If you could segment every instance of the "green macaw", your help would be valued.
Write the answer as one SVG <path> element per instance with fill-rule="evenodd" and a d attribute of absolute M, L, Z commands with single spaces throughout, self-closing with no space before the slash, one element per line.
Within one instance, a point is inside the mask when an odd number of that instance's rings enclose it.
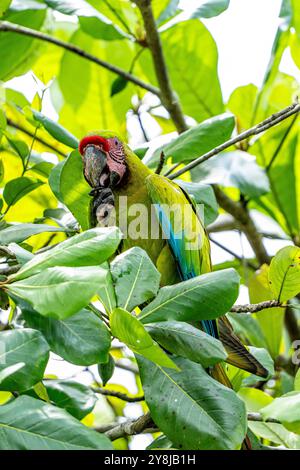
<path fill-rule="evenodd" d="M 176 184 L 167 178 L 152 172 L 113 131 L 100 131 L 84 137 L 80 142 L 79 149 L 82 156 L 85 179 L 92 188 L 91 226 L 106 224 L 112 209 L 115 208 L 116 224 L 123 228 L 120 221 L 125 220 L 128 229 L 135 215 L 134 210 L 144 208 L 145 212 L 139 223 L 139 231 L 128 231 L 122 243 L 122 250 L 126 250 L 134 246 L 139 246 L 146 251 L 160 272 L 162 285 L 170 285 L 211 271 L 210 243 L 205 229 L 188 194 Z M 228 355 L 227 362 L 237 367 L 262 377 L 268 377 L 268 372 L 249 352 L 234 333 L 229 320 L 224 316 L 216 320 L 206 320 L 201 322 L 202 329 L 207 333 L 221 340 Z M 217 380 L 229 386 L 231 385 L 221 365 L 216 365 L 211 372 Z M 159 229 L 153 237 L 153 210 Z M 126 199 L 126 206 L 122 204 Z M 169 211 L 170 206 L 174 212 Z"/>

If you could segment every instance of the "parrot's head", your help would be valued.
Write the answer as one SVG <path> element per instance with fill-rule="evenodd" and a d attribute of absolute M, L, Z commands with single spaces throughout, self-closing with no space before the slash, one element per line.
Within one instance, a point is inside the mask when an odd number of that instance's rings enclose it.
<path fill-rule="evenodd" d="M 108 131 L 101 131 L 98 133 L 93 133 L 83 138 L 79 144 L 79 151 L 82 156 L 85 177 L 90 186 L 95 189 L 108 188 L 113 188 L 118 185 L 119 185 L 126 173 L 126 149 L 120 138 L 113 133 Z"/>

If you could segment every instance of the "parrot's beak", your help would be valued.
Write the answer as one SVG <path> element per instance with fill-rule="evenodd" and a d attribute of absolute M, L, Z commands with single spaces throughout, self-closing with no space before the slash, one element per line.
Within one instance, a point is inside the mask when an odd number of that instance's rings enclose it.
<path fill-rule="evenodd" d="M 86 179 L 90 186 L 94 189 L 99 189 L 104 188 L 109 186 L 110 182 L 110 174 L 109 169 L 107 165 L 107 153 L 98 145 L 88 144 L 84 150 L 83 155 L 84 174 Z"/>

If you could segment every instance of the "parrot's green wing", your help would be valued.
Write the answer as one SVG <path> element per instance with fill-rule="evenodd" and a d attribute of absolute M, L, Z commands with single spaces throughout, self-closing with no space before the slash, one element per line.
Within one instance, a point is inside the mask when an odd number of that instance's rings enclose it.
<path fill-rule="evenodd" d="M 197 212 L 196 207 L 189 197 L 179 186 L 163 176 L 152 174 L 146 178 L 147 189 L 153 204 L 154 204 L 158 219 L 175 259 L 177 268 L 181 279 L 186 280 L 207 272 L 211 272 L 210 246 L 208 236 Z M 203 330 L 213 336 L 218 337 L 216 322 L 211 320 L 202 321 Z"/>
<path fill-rule="evenodd" d="M 162 176 L 152 174 L 146 178 L 147 189 L 155 208 L 161 226 L 175 259 L 177 268 L 182 280 L 189 279 L 212 270 L 210 255 L 210 243 L 205 228 L 201 221 L 195 205 L 189 197 L 177 184 Z M 227 362 L 254 374 L 264 377 L 268 377 L 268 372 L 249 352 L 234 333 L 227 317 L 220 317 L 218 321 L 218 328 L 216 321 L 208 320 L 200 322 L 205 332 L 215 337 L 220 338 L 228 354 Z"/>

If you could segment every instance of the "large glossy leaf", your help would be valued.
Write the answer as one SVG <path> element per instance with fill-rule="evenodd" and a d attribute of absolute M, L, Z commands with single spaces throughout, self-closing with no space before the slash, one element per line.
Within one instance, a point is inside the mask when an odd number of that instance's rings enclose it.
<path fill-rule="evenodd" d="M 8 80 L 14 77 L 22 74 L 28 71 L 38 56 L 38 42 L 33 39 L 33 38 L 8 32 L 0 32 L 0 80 Z M 44 5 L 40 5 L 40 8 L 27 8 L 18 12 L 18 8 L 11 9 L 1 18 L 4 20 L 37 30 L 41 28 L 45 18 L 45 10 Z"/>
<path fill-rule="evenodd" d="M 7 284 L 8 293 L 11 293 L 29 302 L 41 315 L 48 316 L 58 319 L 64 319 L 74 314 L 87 305 L 93 296 L 105 286 L 107 271 L 99 267 L 80 267 L 76 268 L 66 267 L 54 267 L 46 269 L 39 273 L 25 279 Z"/>
<path fill-rule="evenodd" d="M 107 228 L 95 228 L 74 236 L 62 242 L 50 250 L 36 255 L 17 272 L 17 273 L 10 278 L 16 280 L 21 280 L 48 268 L 60 266 L 78 267 L 89 266 L 98 266 L 114 254 L 121 240 L 121 234 L 118 228 L 113 227 Z"/>
<path fill-rule="evenodd" d="M 181 321 L 189 321 L 209 319 L 214 319 L 226 313 L 231 308 L 237 297 L 239 288 L 239 277 L 235 270 L 231 269 L 205 274 L 177 284 L 172 286 L 167 286 L 162 288 L 155 299 L 143 309 L 140 315 L 140 320 L 144 323 L 150 323 L 160 321 L 174 320 Z"/>
<path fill-rule="evenodd" d="M 66 229 L 61 227 L 56 226 L 52 226 L 45 224 L 33 224 L 27 223 L 29 224 L 20 224 L 12 225 L 0 231 L 0 244 L 8 244 L 14 242 L 19 243 L 34 235 L 40 234 L 46 232 L 65 232 Z"/>
<path fill-rule="evenodd" d="M 23 362 L 19 362 L 21 363 L 17 363 L 11 366 L 6 367 L 5 369 L 1 370 L 0 375 L 0 388 L 2 383 L 2 382 L 10 376 L 14 374 L 15 372 L 19 370 L 25 366 L 25 363 Z"/>
<path fill-rule="evenodd" d="M 253 125 L 252 118 L 253 120 L 253 114 L 257 97 L 258 89 L 255 85 L 251 84 L 236 88 L 232 93 L 227 104 L 228 109 L 236 116 L 237 120 L 237 126 L 240 131 L 245 130 L 249 128 Z"/>
<path fill-rule="evenodd" d="M 98 39 L 111 40 L 120 39 L 124 38 L 124 35 L 109 19 L 102 15 L 87 2 L 83 0 L 62 0 L 45 0 L 45 3 L 50 7 L 66 15 L 76 15 L 79 19 L 82 29 L 88 34 Z"/>
<path fill-rule="evenodd" d="M 46 318 L 40 315 L 23 302 L 18 304 L 20 306 L 27 325 L 40 331 L 46 339 L 52 351 L 57 354 L 70 363 L 82 366 L 88 366 L 106 361 L 110 347 L 110 335 L 107 328 L 101 320 L 93 313 L 87 309 L 83 309 L 69 318 L 62 320 L 58 320 L 51 318 Z"/>
<path fill-rule="evenodd" d="M 199 363 L 206 368 L 226 359 L 227 355 L 225 350 L 221 342 L 211 336 L 187 323 L 172 321 L 164 322 L 153 323 L 146 327 L 151 336 L 163 347 L 170 352 L 180 356 L 185 357 L 195 362 Z"/>
<path fill-rule="evenodd" d="M 24 363 L 23 367 L 17 370 L 2 381 L 0 386 L 1 390 L 18 391 L 23 391 L 29 389 L 43 378 L 44 371 L 48 361 L 49 355 L 49 347 L 46 341 L 40 332 L 32 329 L 16 329 L 16 330 L 0 332 L 0 371 L 3 371 L 12 366 L 19 363 Z"/>
<path fill-rule="evenodd" d="M 53 83 L 52 90 L 55 96 L 59 95 L 61 99 L 55 105 L 60 117 L 60 123 L 80 139 L 93 129 L 113 129 L 121 135 L 126 136 L 126 114 L 132 106 L 131 99 L 135 89 L 134 85 L 129 83 L 122 92 L 111 97 L 111 87 L 117 76 L 104 68 L 79 57 L 74 61 L 72 52 L 65 51 L 62 61 L 62 66 L 58 75 L 58 80 Z M 131 41 L 107 41 L 96 40 L 79 29 L 70 37 L 70 42 L 96 56 L 128 71 L 137 52 L 136 47 Z M 136 60 L 134 71 L 141 79 L 145 79 L 145 72 Z M 77 98 L 71 97 L 73 94 Z M 78 77 L 75 81 L 74 76 Z"/>
<path fill-rule="evenodd" d="M 140 321 L 135 317 L 125 310 L 117 307 L 112 313 L 110 319 L 111 331 L 113 335 L 123 342 L 134 352 L 138 353 L 159 365 L 170 368 L 176 368 L 176 366 L 173 362 L 152 338 Z"/>
<path fill-rule="evenodd" d="M 300 445 L 300 437 L 295 434 L 290 432 L 283 426 L 279 424 L 249 421 L 248 424 L 250 429 L 258 436 L 285 447 L 292 449 L 297 449 Z M 239 395 L 244 401 L 247 407 L 247 411 L 252 412 L 259 412 L 265 407 L 272 403 L 273 399 L 270 395 L 260 390 L 253 388 L 243 388 L 239 390 Z"/>
<path fill-rule="evenodd" d="M 194 18 L 209 18 L 217 16 L 223 12 L 228 8 L 230 1 L 231 0 L 203 0 L 193 13 L 192 16 Z"/>
<path fill-rule="evenodd" d="M 42 125 L 47 132 L 58 141 L 74 149 L 78 148 L 78 139 L 72 135 L 69 131 L 56 122 L 36 110 L 32 110 L 33 116 L 35 121 Z"/>
<path fill-rule="evenodd" d="M 204 223 L 206 226 L 210 224 L 215 221 L 218 216 L 218 205 L 213 188 L 209 185 L 200 183 L 187 182 L 179 179 L 175 181 L 180 187 L 184 189 L 197 204 Z M 203 211 L 201 206 L 204 206 Z"/>
<path fill-rule="evenodd" d="M 202 183 L 217 184 L 227 187 L 236 187 L 244 194 L 251 198 L 255 198 L 263 194 L 267 193 L 270 189 L 268 178 L 265 173 L 264 169 L 259 166 L 252 155 L 242 151 L 234 151 L 225 153 L 213 157 L 197 167 L 192 171 L 193 179 Z"/>
<path fill-rule="evenodd" d="M 54 406 L 28 396 L 22 396 L 6 405 L 0 407 L 0 430 L 2 438 L 0 442 L 0 449 L 4 450 L 91 450 L 95 449 L 100 450 L 111 450 L 112 446 L 108 438 L 103 435 L 92 430 L 82 424 L 65 411 Z"/>
<path fill-rule="evenodd" d="M 169 143 L 157 149 L 149 159 L 145 159 L 145 163 L 149 166 L 153 166 L 157 165 L 162 151 L 164 152 L 165 157 L 172 157 L 172 162 L 184 162 L 192 160 L 207 152 L 222 143 L 229 139 L 235 126 L 235 121 L 233 116 L 229 114 L 223 114 L 207 120 L 194 127 L 193 127 L 179 135 Z"/>
<path fill-rule="evenodd" d="M 129 311 L 133 310 L 137 306 L 153 298 L 159 289 L 160 275 L 153 263 L 145 251 L 138 247 L 134 247 L 116 257 L 111 263 L 110 268 L 114 284 L 117 301 L 117 305 Z"/>
<path fill-rule="evenodd" d="M 300 393 L 297 391 L 293 391 L 275 399 L 267 406 L 262 409 L 261 413 L 264 419 L 269 418 L 273 418 L 279 421 L 290 431 L 300 434 Z"/>
<path fill-rule="evenodd" d="M 293 246 L 289 246 L 281 249 L 271 261 L 269 272 L 269 284 L 275 298 L 282 302 L 290 299 L 300 292 L 300 248 Z"/>
<path fill-rule="evenodd" d="M 12 1 L 13 0 L 1 0 L 0 3 L 0 17 L 3 16 L 3 15 L 8 9 Z"/>
<path fill-rule="evenodd" d="M 138 361 L 146 401 L 154 421 L 178 449 L 203 450 L 239 449 L 246 432 L 246 416 L 244 404 L 233 391 L 213 380 L 201 366 L 186 359 L 180 358 L 174 359 L 180 370 L 179 372 L 164 369 L 153 364 L 139 356 Z"/>
<path fill-rule="evenodd" d="M 57 406 L 64 409 L 73 416 L 79 420 L 83 419 L 87 414 L 91 412 L 95 405 L 97 400 L 97 397 L 90 387 L 72 380 L 46 380 L 44 383 L 48 396 L 52 403 Z"/>
<path fill-rule="evenodd" d="M 91 199 L 89 193 L 91 189 L 83 177 L 83 170 L 81 157 L 78 151 L 73 151 L 65 161 L 58 164 L 52 171 L 49 179 L 49 183 L 53 192 L 58 199 L 66 205 L 80 224 L 83 230 L 90 228 L 90 223 L 89 216 L 90 212 L 89 208 Z"/>
<path fill-rule="evenodd" d="M 17 203 L 20 199 L 30 192 L 36 189 L 43 184 L 43 182 L 32 178 L 24 177 L 19 177 L 10 181 L 6 184 L 3 192 L 3 196 L 5 200 L 8 205 L 13 205 Z"/>
<path fill-rule="evenodd" d="M 221 113 L 224 111 L 221 91 L 217 71 L 217 50 L 216 45 L 211 35 L 204 25 L 197 18 L 174 25 L 161 33 L 161 39 L 166 60 L 172 83 L 180 98 L 184 113 L 194 118 L 198 122 Z M 139 61 L 152 83 L 156 82 L 153 70 L 150 65 L 151 61 L 150 55 L 142 54 Z"/>
<path fill-rule="evenodd" d="M 281 308 L 274 308 L 272 309 L 267 309 L 256 313 L 255 316 L 258 321 L 267 343 L 268 349 L 274 359 L 279 353 L 282 337 L 282 331 L 284 316 L 284 310 Z M 274 300 L 274 295 L 271 290 L 268 280 L 268 271 L 269 269 L 267 265 L 263 265 L 258 272 L 253 275 L 249 282 L 249 295 L 251 303 L 257 303 L 268 300 Z"/>

